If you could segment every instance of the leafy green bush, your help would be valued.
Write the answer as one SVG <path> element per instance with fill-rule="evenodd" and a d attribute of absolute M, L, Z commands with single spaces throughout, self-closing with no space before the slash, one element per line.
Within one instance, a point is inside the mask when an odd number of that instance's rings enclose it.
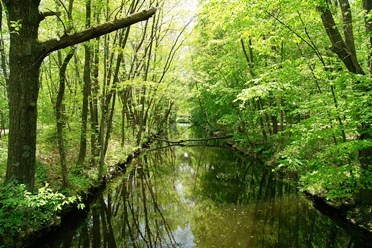
<path fill-rule="evenodd" d="M 15 240 L 16 237 L 24 237 L 31 232 L 52 224 L 58 223 L 58 213 L 64 205 L 76 202 L 80 202 L 80 198 L 76 196 L 68 197 L 60 193 L 52 191 L 47 184 L 43 187 L 38 189 L 37 195 L 26 190 L 25 185 L 17 185 L 13 183 L 10 183 L 0 187 L 0 242 L 6 246 L 11 246 Z M 79 203 L 77 207 L 84 208 L 83 204 Z"/>
<path fill-rule="evenodd" d="M 345 165 L 345 166 L 334 167 L 328 166 L 322 166 L 318 169 L 304 175 L 301 179 L 301 183 L 302 189 L 310 192 L 314 194 L 323 195 L 327 200 L 331 200 L 335 201 L 345 199 L 349 199 L 353 197 L 358 191 L 359 174 L 360 174 L 359 168 L 356 166 Z"/>
<path fill-rule="evenodd" d="M 295 139 L 291 144 L 286 146 L 280 153 L 276 154 L 278 158 L 279 164 L 278 169 L 282 170 L 289 174 L 294 172 L 300 176 L 300 189 L 317 195 L 322 196 L 326 199 L 335 203 L 342 203 L 351 199 L 356 199 L 359 193 L 365 190 L 372 191 L 372 173 L 371 169 L 362 168 L 360 161 L 360 151 L 371 148 L 372 146 L 372 140 L 350 139 L 344 142 L 332 143 L 328 135 L 326 135 L 327 129 L 321 130 L 314 130 L 310 133 L 305 130 L 299 140 Z M 301 124 L 297 124 L 297 128 L 301 126 Z"/>

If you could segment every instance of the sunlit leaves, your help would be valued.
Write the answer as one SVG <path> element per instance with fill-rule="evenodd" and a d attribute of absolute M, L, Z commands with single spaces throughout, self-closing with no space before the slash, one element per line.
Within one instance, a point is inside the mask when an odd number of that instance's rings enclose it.
<path fill-rule="evenodd" d="M 329 48 L 330 44 L 321 21 L 319 9 L 326 6 L 327 1 L 288 1 L 284 0 L 270 1 L 225 1 L 209 0 L 202 3 L 198 24 L 196 28 L 196 47 L 194 53 L 194 69 L 198 76 L 195 111 L 202 109 L 202 118 L 208 118 L 209 122 L 219 124 L 213 128 L 221 128 L 228 132 L 232 132 L 244 144 L 255 142 L 269 143 L 276 152 L 275 156 L 282 169 L 305 174 L 318 166 L 326 168 L 330 166 L 358 166 L 358 152 L 366 148 L 358 141 L 362 123 L 369 123 L 372 117 L 370 92 L 371 80 L 369 76 L 355 75 L 346 71 L 342 62 Z M 354 29 L 358 57 L 365 59 L 368 53 L 364 23 L 365 15 L 359 1 L 351 2 L 355 25 Z M 342 20 L 338 6 L 331 7 L 338 25 L 342 26 Z M 349 195 L 343 193 L 337 196 L 327 183 L 323 185 L 332 198 Z M 321 174 L 315 172 L 313 181 L 305 179 L 303 185 L 314 186 L 315 178 Z M 243 142 L 244 137 L 251 142 Z"/>
<path fill-rule="evenodd" d="M 34 231 L 52 224 L 57 224 L 59 220 L 58 214 L 64 205 L 71 204 L 78 204 L 78 208 L 84 208 L 81 197 L 75 196 L 68 197 L 58 192 L 53 191 L 48 184 L 38 189 L 38 193 L 34 194 L 26 190 L 25 185 L 15 185 L 14 183 L 10 183 L 0 188 L 1 195 L 0 198 L 0 239 L 2 240 L 2 244 L 7 245 L 12 244 L 12 237 L 22 237 Z"/>

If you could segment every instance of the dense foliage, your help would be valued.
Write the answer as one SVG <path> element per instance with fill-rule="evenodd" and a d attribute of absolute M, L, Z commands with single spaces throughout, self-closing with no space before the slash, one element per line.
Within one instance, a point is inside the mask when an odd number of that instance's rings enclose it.
<path fill-rule="evenodd" d="M 85 207 L 82 203 L 78 203 L 81 199 L 80 197 L 76 196 L 67 197 L 61 193 L 55 192 L 47 185 L 38 189 L 38 193 L 34 194 L 26 190 L 25 185 L 17 185 L 13 183 L 10 183 L 0 188 L 0 241 L 1 239 L 0 247 L 9 247 L 13 245 L 17 242 L 17 237 L 25 237 L 30 233 L 37 231 L 42 228 L 51 224 L 58 224 L 59 222 L 58 211 L 62 210 L 63 206 L 73 203 L 77 203 L 79 208 Z"/>
<path fill-rule="evenodd" d="M 372 188 L 371 159 L 367 159 L 367 166 L 363 166 L 363 152 L 372 147 L 371 130 L 367 127 L 371 121 L 371 94 L 372 80 L 368 73 L 355 73 L 345 66 L 346 62 L 338 58 L 328 36 L 322 19 L 329 9 L 337 23 L 337 28 L 346 32 L 345 21 L 342 16 L 341 5 L 348 1 L 257 1 L 217 1 L 211 0 L 201 3 L 194 40 L 193 61 L 194 120 L 212 131 L 220 130 L 233 135 L 241 147 L 262 153 L 279 171 L 285 171 L 286 175 L 299 177 L 303 190 L 322 195 L 329 199 L 336 200 L 348 199 Z M 363 69 L 368 72 L 370 46 L 365 26 L 369 18 L 360 1 L 351 1 L 351 6 L 353 21 L 348 27 L 354 27 L 354 42 L 357 56 Z"/>
<path fill-rule="evenodd" d="M 189 96 L 193 121 L 206 129 L 211 134 L 232 134 L 235 142 L 240 148 L 261 155 L 275 170 L 299 182 L 301 189 L 341 204 L 363 201 L 370 203 L 372 187 L 371 157 L 372 153 L 372 65 L 371 40 L 372 25 L 371 4 L 366 0 L 321 0 L 301 1 L 276 0 L 270 1 L 200 0 L 197 18 L 190 17 L 196 7 L 187 1 L 175 0 L 136 0 L 114 1 L 90 0 L 30 1 L 26 3 L 9 0 L 1 0 L 0 8 L 0 179 L 7 183 L 0 190 L 0 240 L 10 245 L 14 238 L 52 223 L 62 206 L 77 200 L 76 196 L 101 182 L 111 171 L 114 164 L 122 160 L 148 138 L 167 129 L 171 119 L 175 120 L 177 112 L 188 116 L 186 107 L 178 103 Z M 129 16 L 144 14 L 148 15 L 132 25 L 105 31 L 105 23 L 115 24 Z M 31 15 L 21 20 L 9 19 L 29 10 L 41 20 L 33 20 Z M 29 66 L 32 87 L 28 88 L 28 78 L 20 59 Z M 40 54 L 26 53 L 34 44 Z M 34 123 L 21 115 L 34 117 Z M 22 74 L 24 80 L 16 80 L 18 74 Z M 31 64 L 26 55 L 37 62 Z M 92 36 L 97 30 L 101 30 L 100 35 Z M 13 184 L 13 179 L 25 184 Z M 230 173 L 235 168 L 226 168 Z M 28 37 L 28 31 L 34 36 Z"/>

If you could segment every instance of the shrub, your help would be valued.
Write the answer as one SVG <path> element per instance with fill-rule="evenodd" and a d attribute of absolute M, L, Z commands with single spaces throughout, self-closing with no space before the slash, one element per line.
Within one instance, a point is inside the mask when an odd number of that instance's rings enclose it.
<path fill-rule="evenodd" d="M 64 205 L 82 201 L 79 196 L 68 197 L 58 192 L 54 192 L 50 189 L 48 184 L 41 188 L 39 188 L 36 194 L 27 191 L 25 185 L 19 184 L 9 183 L 0 187 L 0 244 L 7 246 L 11 246 L 14 244 L 15 238 L 19 239 L 34 231 L 58 222 L 58 214 Z M 84 207 L 83 203 L 79 203 L 78 206 L 80 208 Z"/>

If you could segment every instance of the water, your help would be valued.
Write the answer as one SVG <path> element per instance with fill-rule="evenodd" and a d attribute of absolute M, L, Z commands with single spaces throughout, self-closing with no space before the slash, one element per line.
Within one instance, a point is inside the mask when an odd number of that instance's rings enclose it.
<path fill-rule="evenodd" d="M 109 184 L 105 191 L 100 193 L 90 206 L 88 212 L 72 218 L 63 230 L 38 243 L 38 247 L 181 247 L 187 248 L 196 247 L 214 248 L 257 247 L 347 247 L 351 239 L 349 235 L 316 210 L 297 192 L 296 188 L 284 182 L 262 166 L 239 154 L 225 148 L 198 147 L 173 147 L 155 150 L 145 153 L 134 162 L 127 173 Z"/>

